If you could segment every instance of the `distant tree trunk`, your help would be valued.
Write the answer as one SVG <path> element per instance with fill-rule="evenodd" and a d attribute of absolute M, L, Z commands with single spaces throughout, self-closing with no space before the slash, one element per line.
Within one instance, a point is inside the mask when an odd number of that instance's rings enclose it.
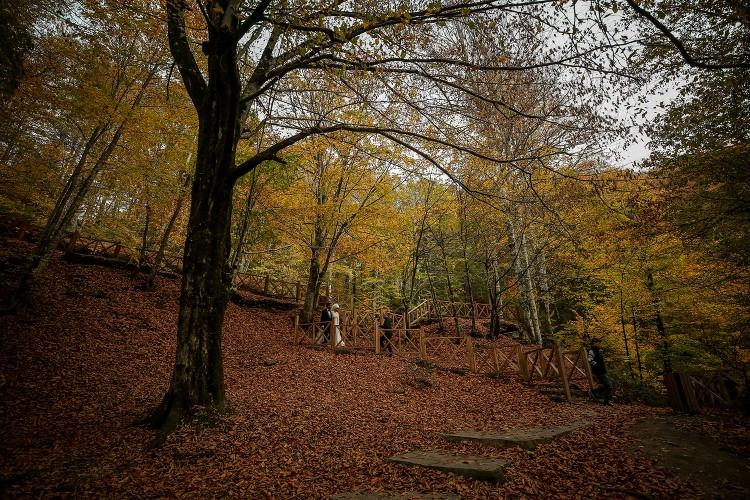
<path fill-rule="evenodd" d="M 626 361 L 629 371 L 631 379 L 635 381 L 635 377 L 632 364 L 629 350 L 628 339 L 626 331 L 626 327 L 624 303 L 623 290 L 622 286 L 624 279 L 624 273 L 621 273 L 621 282 L 619 292 L 620 295 L 621 323 Z"/>
<path fill-rule="evenodd" d="M 533 322 L 536 338 L 536 342 L 541 345 L 543 340 L 542 337 L 541 326 L 539 318 L 535 287 L 531 272 L 533 264 L 529 258 L 526 231 L 522 231 L 521 242 L 520 242 L 524 265 L 524 276 L 526 285 L 528 300 L 528 304 L 530 311 L 531 318 Z"/>
<path fill-rule="evenodd" d="M 308 279 L 301 317 L 302 323 L 309 323 L 314 321 L 314 313 L 319 307 L 318 301 L 320 294 L 320 288 L 322 283 L 322 279 L 325 273 L 321 272 L 320 259 L 320 252 L 319 247 L 313 247 L 309 264 Z"/>
<path fill-rule="evenodd" d="M 431 313 L 435 313 L 436 319 L 440 321 L 440 330 L 443 331 L 442 319 L 439 312 L 437 308 L 437 296 L 429 266 L 430 261 L 429 254 L 426 254 L 424 259 L 425 271 L 428 279 L 428 283 L 431 299 L 433 304 Z"/>
<path fill-rule="evenodd" d="M 489 338 L 497 338 L 500 334 L 500 312 L 498 306 L 499 297 L 498 278 L 493 267 L 492 263 L 488 257 L 484 262 L 485 274 L 487 283 L 490 307 Z"/>
<path fill-rule="evenodd" d="M 144 284 L 144 289 L 153 289 L 156 274 L 159 272 L 168 242 L 176 221 L 182 209 L 185 197 L 187 194 L 191 178 L 189 174 L 185 174 L 182 183 L 176 203 L 167 225 L 162 235 L 158 249 L 148 275 Z"/>
<path fill-rule="evenodd" d="M 553 334 L 554 330 L 551 317 L 551 302 L 549 284 L 547 273 L 545 253 L 543 247 L 539 252 L 539 281 L 544 308 L 547 330 L 550 336 Z"/>
<path fill-rule="evenodd" d="M 523 256 L 523 249 L 520 241 L 516 234 L 515 224 L 510 218 L 506 218 L 506 229 L 513 258 L 513 264 L 522 310 L 529 334 L 527 338 L 529 341 L 541 343 L 541 338 L 540 333 L 536 328 L 537 322 L 535 322 L 532 313 L 535 307 L 533 292 L 530 288 L 530 279 L 528 279 L 528 270 L 524 267 L 526 260 Z"/>
<path fill-rule="evenodd" d="M 637 322 L 636 317 L 635 310 L 631 305 L 631 310 L 633 329 L 633 334 L 635 349 L 636 350 L 637 364 L 639 373 L 639 377 L 641 384 L 643 381 L 643 375 L 639 345 L 637 331 Z"/>
<path fill-rule="evenodd" d="M 52 212 L 49 217 L 31 260 L 30 264 L 21 276 L 17 289 L 11 297 L 7 310 L 13 311 L 24 308 L 30 304 L 32 291 L 39 277 L 46 268 L 55 250 L 64 236 L 64 231 L 78 211 L 94 180 L 107 163 L 111 154 L 119 141 L 123 132 L 124 122 L 117 129 L 107 145 L 100 154 L 88 174 L 80 181 L 80 177 L 91 149 L 101 135 L 97 132 L 91 134 L 89 143 L 66 187 L 60 195 Z"/>
<path fill-rule="evenodd" d="M 660 301 L 656 293 L 653 275 L 651 269 L 647 270 L 646 285 L 651 294 L 655 309 L 655 315 L 654 317 L 657 331 L 661 340 L 661 348 L 664 373 L 672 373 L 670 348 L 665 327 L 660 310 Z"/>
<path fill-rule="evenodd" d="M 237 236 L 237 240 L 232 253 L 230 266 L 233 276 L 237 273 L 242 254 L 242 249 L 245 244 L 246 238 L 250 224 L 250 220 L 253 208 L 257 200 L 256 192 L 257 178 L 257 171 L 251 172 L 251 185 L 246 199 L 245 208 L 241 219 L 240 228 Z"/>
<path fill-rule="evenodd" d="M 465 205 L 459 190 L 458 192 L 459 206 L 459 232 L 461 243 L 466 293 L 471 309 L 471 332 L 473 333 L 477 331 L 476 326 L 476 318 L 475 303 L 470 274 L 467 253 L 467 241 L 465 223 Z"/>
<path fill-rule="evenodd" d="M 133 271 L 132 276 L 134 279 L 140 272 L 142 267 L 146 261 L 146 255 L 148 247 L 148 234 L 151 216 L 151 209 L 150 204 L 146 201 L 145 208 L 145 219 L 140 248 L 137 264 Z"/>
<path fill-rule="evenodd" d="M 456 307 L 454 291 L 453 290 L 450 270 L 445 247 L 445 240 L 442 234 L 441 236 L 435 238 L 437 245 L 440 250 L 446 277 L 446 283 L 448 294 L 448 298 L 450 303 L 452 314 L 454 321 L 455 331 L 457 336 L 461 336 L 461 330 L 460 323 Z"/>

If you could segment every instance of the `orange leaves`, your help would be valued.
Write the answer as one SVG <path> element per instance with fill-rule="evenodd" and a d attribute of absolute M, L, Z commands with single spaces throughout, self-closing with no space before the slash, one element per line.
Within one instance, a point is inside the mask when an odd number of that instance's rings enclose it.
<path fill-rule="evenodd" d="M 458 493 L 462 498 L 606 496 L 620 495 L 617 489 L 657 496 L 695 493 L 680 482 L 670 481 L 663 471 L 643 467 L 643 460 L 628 456 L 623 432 L 634 418 L 659 411 L 638 406 L 596 407 L 584 403 L 554 405 L 545 397 L 518 384 L 506 384 L 479 376 L 434 372 L 437 383 L 426 389 L 400 388 L 402 376 L 412 367 L 404 359 L 368 355 L 340 355 L 293 346 L 289 313 L 229 305 L 224 328 L 224 361 L 231 412 L 213 427 L 184 427 L 169 437 L 163 449 L 144 451 L 152 433 L 129 424 L 157 404 L 170 374 L 178 298 L 178 282 L 162 279 L 155 292 L 137 292 L 127 273 L 108 269 L 53 263 L 48 287 L 40 291 L 38 316 L 2 318 L 7 331 L 0 354 L 3 368 L 3 410 L 0 421 L 6 436 L 0 446 L 5 489 L 15 496 L 64 495 L 72 491 L 85 496 L 289 497 L 320 498 L 347 491 L 404 492 L 408 491 Z M 501 485 L 384 463 L 383 457 L 423 447 L 512 460 L 507 482 Z M 494 429 L 564 424 L 581 419 L 595 421 L 595 425 L 533 451 L 482 449 L 477 445 L 447 443 L 438 438 L 437 432 L 467 428 Z M 262 361 L 270 357 L 279 362 L 267 367 Z"/>

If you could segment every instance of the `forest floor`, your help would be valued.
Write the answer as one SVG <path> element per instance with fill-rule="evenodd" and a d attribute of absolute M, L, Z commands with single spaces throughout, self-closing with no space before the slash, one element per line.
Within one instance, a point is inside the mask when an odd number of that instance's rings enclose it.
<path fill-rule="evenodd" d="M 636 404 L 603 406 L 588 402 L 552 403 L 547 397 L 517 383 L 440 371 L 432 372 L 429 386 L 414 383 L 414 366 L 403 358 L 371 355 L 344 355 L 292 345 L 292 310 L 229 305 L 224 328 L 224 367 L 231 412 L 209 426 L 186 425 L 170 436 L 162 448 L 148 450 L 153 432 L 130 425 L 158 404 L 167 387 L 173 361 L 179 282 L 159 277 L 155 291 L 141 292 L 128 271 L 64 263 L 56 259 L 51 265 L 31 313 L 0 317 L 0 496 L 5 497 L 158 497 L 323 498 L 343 492 L 425 492 L 458 494 L 463 498 L 601 498 L 748 497 L 748 422 L 732 414 L 677 418 L 669 411 Z M 384 462 L 384 458 L 415 449 L 437 449 L 511 460 L 505 483 L 498 484 Z M 529 452 L 519 448 L 499 449 L 443 441 L 437 433 L 465 429 L 495 430 L 569 424 L 583 420 L 592 424 Z M 6 296 L 29 245 L 17 242 L 0 247 L 0 301 Z M 690 469 L 689 454 L 705 455 L 702 468 Z M 720 456 L 726 458 L 721 466 L 705 467 Z M 680 448 L 681 459 L 664 448 Z"/>

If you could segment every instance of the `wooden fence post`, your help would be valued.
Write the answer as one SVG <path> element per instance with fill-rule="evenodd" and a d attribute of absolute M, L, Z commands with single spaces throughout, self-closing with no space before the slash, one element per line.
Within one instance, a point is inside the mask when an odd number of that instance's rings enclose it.
<path fill-rule="evenodd" d="M 380 335 L 378 322 L 377 317 L 374 321 L 374 336 L 375 352 L 376 354 L 380 354 Z"/>
<path fill-rule="evenodd" d="M 68 252 L 72 252 L 75 246 L 75 245 L 80 237 L 80 232 L 77 228 L 73 233 L 70 234 L 68 242 L 66 246 L 66 251 Z"/>
<path fill-rule="evenodd" d="M 423 327 L 420 326 L 419 331 L 419 340 L 420 358 L 423 360 L 427 360 L 426 344 Z"/>
<path fill-rule="evenodd" d="M 301 299 L 301 284 L 298 280 L 295 285 L 296 288 L 295 293 L 295 302 L 299 303 Z"/>
<path fill-rule="evenodd" d="M 526 380 L 529 378 L 528 367 L 528 360 L 526 354 L 523 350 L 523 346 L 517 346 L 518 354 L 518 361 L 519 371 L 522 379 Z"/>
<path fill-rule="evenodd" d="M 298 342 L 299 336 L 299 315 L 296 315 L 294 319 L 294 344 L 300 343 L 302 342 Z"/>
<path fill-rule="evenodd" d="M 266 295 L 268 294 L 269 284 L 269 276 L 267 273 L 264 278 L 264 285 L 263 294 Z"/>
<path fill-rule="evenodd" d="M 329 342 L 330 347 L 334 348 L 336 347 L 335 338 L 336 337 L 335 332 L 336 325 L 334 324 L 333 320 L 329 321 L 328 320 Z"/>
<path fill-rule="evenodd" d="M 585 348 L 586 347 L 581 347 L 581 358 L 584 364 L 584 368 L 589 384 L 589 390 L 593 390 L 595 386 L 594 384 L 594 380 L 590 365 L 588 359 L 588 353 Z"/>
<path fill-rule="evenodd" d="M 559 341 L 555 340 L 553 350 L 554 348 L 554 354 L 558 367 L 560 378 L 562 383 L 566 398 L 568 402 L 572 402 L 572 398 L 568 378 L 567 371 L 564 364 L 564 357 L 560 347 Z"/>

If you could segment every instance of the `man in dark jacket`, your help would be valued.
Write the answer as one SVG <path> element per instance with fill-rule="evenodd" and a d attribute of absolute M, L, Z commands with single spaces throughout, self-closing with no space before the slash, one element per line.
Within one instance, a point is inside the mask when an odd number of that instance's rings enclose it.
<path fill-rule="evenodd" d="M 393 326 L 392 319 L 390 312 L 385 308 L 383 311 L 383 322 L 380 328 L 381 332 L 380 341 L 381 351 L 387 350 L 392 356 L 393 352 L 391 340 Z"/>
<path fill-rule="evenodd" d="M 322 328 L 323 335 L 322 336 L 322 343 L 327 345 L 330 341 L 331 325 L 333 317 L 331 307 L 331 302 L 327 301 L 325 308 L 321 312 L 320 322 L 323 323 Z"/>
<path fill-rule="evenodd" d="M 600 339 L 593 339 L 591 343 L 591 347 L 588 353 L 588 360 L 591 367 L 591 371 L 601 386 L 592 390 L 592 395 L 598 400 L 604 404 L 609 404 L 612 390 L 612 382 L 608 375 L 606 366 L 604 360 Z"/>

